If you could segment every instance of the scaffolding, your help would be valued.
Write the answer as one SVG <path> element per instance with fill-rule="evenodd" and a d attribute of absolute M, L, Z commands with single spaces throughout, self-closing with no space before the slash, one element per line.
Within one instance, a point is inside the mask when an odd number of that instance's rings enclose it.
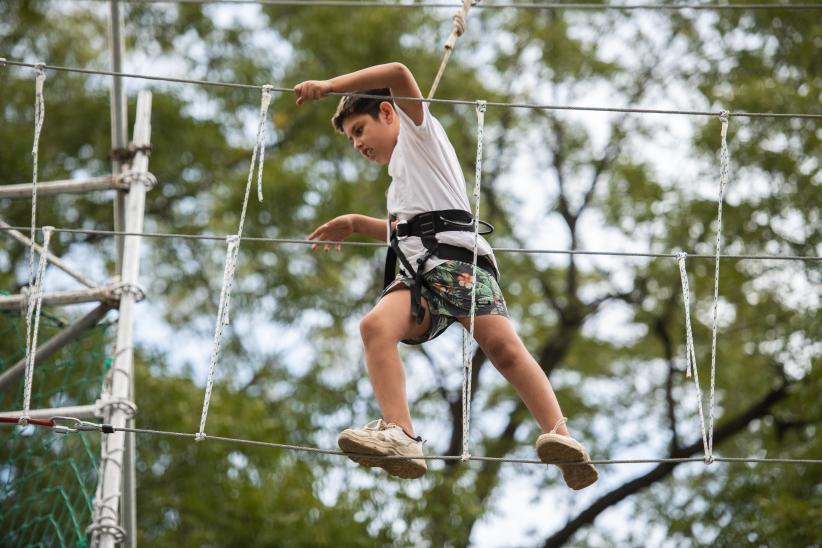
<path fill-rule="evenodd" d="M 98 417 L 111 425 L 133 428 L 136 409 L 134 398 L 133 322 L 135 305 L 145 297 L 139 283 L 141 234 L 143 230 L 146 193 L 156 182 L 148 170 L 151 135 L 151 92 L 143 91 L 138 94 L 132 141 L 127 147 L 127 110 L 126 95 L 121 77 L 112 77 L 111 84 L 112 175 L 81 180 L 66 180 L 37 183 L 37 192 L 42 195 L 104 191 L 114 191 L 113 210 L 114 231 L 130 233 L 115 239 L 115 270 L 109 283 L 101 284 L 90 279 L 50 252 L 45 252 L 46 261 L 64 272 L 83 287 L 79 289 L 43 294 L 43 305 L 58 306 L 95 302 L 99 305 L 54 335 L 37 349 L 33 359 L 35 367 L 73 343 L 81 334 L 96 327 L 113 308 L 118 310 L 117 332 L 112 363 L 107 372 L 99 399 L 71 406 L 32 409 L 28 416 L 33 419 L 60 416 L 83 418 Z M 136 547 L 135 446 L 133 437 L 120 432 L 102 437 L 96 490 L 93 499 L 90 525 L 85 532 L 91 546 L 111 547 L 117 544 Z M 119 0 L 110 0 L 109 25 L 110 62 L 112 72 L 121 72 L 124 53 L 123 16 Z M 25 373 L 25 360 L 21 359 L 0 372 L 0 392 L 6 391 Z M 24 199 L 32 197 L 33 183 L 0 186 L 0 199 Z M 0 295 L 0 310 L 25 310 L 29 296 L 25 287 L 18 295 Z M 3 234 L 43 255 L 44 249 L 0 219 Z M 3 410 L 0 417 L 22 416 L 19 410 Z"/>

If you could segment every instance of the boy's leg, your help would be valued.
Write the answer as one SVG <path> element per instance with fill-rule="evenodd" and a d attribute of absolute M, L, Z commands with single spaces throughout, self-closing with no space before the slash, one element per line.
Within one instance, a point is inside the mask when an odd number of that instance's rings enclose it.
<path fill-rule="evenodd" d="M 425 318 L 422 324 L 417 324 L 410 311 L 410 290 L 403 287 L 386 294 L 369 313 L 361 320 L 360 329 L 365 349 L 365 359 L 372 386 L 385 421 L 399 425 L 412 437 L 416 436 L 411 419 L 407 400 L 404 371 L 397 345 L 400 341 L 421 336 L 431 327 L 431 319 L 426 300 L 421 300 L 425 313 Z"/>
<path fill-rule="evenodd" d="M 482 350 L 492 363 L 514 387 L 544 432 L 552 430 L 563 417 L 558 401 L 547 377 L 518 336 L 510 319 L 500 315 L 484 315 L 475 317 L 475 330 L 474 335 Z M 562 423 L 556 430 L 561 435 L 570 435 Z M 470 321 L 464 318 L 459 320 L 467 330 Z"/>
<path fill-rule="evenodd" d="M 597 481 L 598 474 L 593 464 L 562 464 L 590 459 L 583 446 L 568 434 L 558 401 L 547 377 L 517 335 L 509 318 L 499 315 L 484 315 L 475 317 L 475 338 L 486 355 L 494 365 L 515 388 L 545 433 L 537 439 L 537 451 L 542 461 L 557 464 L 567 485 L 573 489 L 583 489 Z M 468 326 L 468 320 L 461 320 L 464 326 Z"/>

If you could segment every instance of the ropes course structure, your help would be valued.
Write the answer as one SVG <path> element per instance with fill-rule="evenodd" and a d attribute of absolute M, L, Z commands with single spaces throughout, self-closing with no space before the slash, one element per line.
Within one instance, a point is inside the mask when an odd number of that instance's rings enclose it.
<path fill-rule="evenodd" d="M 0 388 L 24 373 L 22 411 L 0 412 L 0 424 L 49 429 L 58 434 L 102 433 L 100 468 L 91 514 L 92 522 L 86 532 L 95 546 L 111 546 L 134 536 L 134 524 L 125 526 L 118 505 L 129 479 L 125 458 L 133 468 L 134 455 L 129 453 L 125 434 L 149 435 L 249 445 L 323 455 L 344 456 L 342 451 L 206 434 L 207 418 L 224 328 L 230 324 L 231 295 L 242 241 L 310 245 L 326 243 L 349 246 L 386 247 L 382 244 L 251 237 L 243 235 L 250 194 L 256 171 L 258 201 L 263 202 L 262 187 L 267 121 L 272 93 L 292 93 L 292 88 L 179 78 L 48 65 L 0 58 L 0 67 L 32 68 L 35 72 L 35 128 L 32 152 L 32 184 L 0 186 L 0 198 L 32 197 L 31 227 L 19 227 L 0 221 L 0 229 L 29 247 L 28 291 L 20 297 L 0 295 L 0 309 L 24 309 L 26 321 L 25 359 L 0 373 Z M 38 182 L 38 147 L 45 116 L 44 81 L 47 70 L 185 84 L 259 90 L 261 94 L 257 129 L 236 233 L 225 236 L 202 234 L 152 233 L 143 231 L 145 195 L 158 182 L 149 171 L 151 93 L 139 93 L 131 161 L 123 163 L 108 177 L 85 181 Z M 730 118 L 789 118 L 819 120 L 822 114 L 804 113 L 709 111 L 492 102 L 479 99 L 434 99 L 434 95 L 459 37 L 465 32 L 469 8 L 508 8 L 585 10 L 696 9 L 822 9 L 822 5 L 814 4 L 634 4 L 482 3 L 465 0 L 453 18 L 453 31 L 444 46 L 444 54 L 427 99 L 397 98 L 449 105 L 474 105 L 477 117 L 474 199 L 475 218 L 479 220 L 485 112 L 487 108 L 512 108 L 718 117 L 722 127 L 714 254 L 619 252 L 572 249 L 568 250 L 496 248 L 496 252 L 637 257 L 676 260 L 680 276 L 684 313 L 687 377 L 693 375 L 702 440 L 703 457 L 647 459 L 601 459 L 567 464 L 594 464 L 605 465 L 659 463 L 753 463 L 787 465 L 821 465 L 822 459 L 731 457 L 713 455 L 716 398 L 719 277 L 721 260 L 781 260 L 819 262 L 820 256 L 721 254 L 723 202 L 730 179 L 730 157 L 726 143 Z M 224 269 L 199 429 L 196 433 L 137 428 L 130 425 L 136 411 L 133 400 L 133 308 L 145 295 L 138 282 L 140 242 L 142 238 L 224 240 L 226 245 Z M 68 415 L 59 409 L 31 409 L 36 365 L 63 343 L 55 337 L 38 350 L 37 338 L 43 305 L 98 301 L 101 305 L 69 329 L 83 329 L 96 324 L 110 308 L 118 307 L 117 338 L 105 391 L 95 403 Z M 104 188 L 126 193 L 125 216 L 113 231 L 36 225 L 38 185 L 41 193 L 78 192 Z M 117 281 L 104 288 L 82 276 L 48 251 L 53 233 L 101 235 L 123 238 L 123 253 Z M 687 259 L 714 259 L 714 280 L 709 398 L 705 404 L 698 374 L 691 317 L 691 296 L 687 268 Z M 463 333 L 462 450 L 460 455 L 427 455 L 423 457 L 374 457 L 370 459 L 413 459 L 456 461 L 475 461 L 545 465 L 540 460 L 472 455 L 470 449 L 472 375 L 469 345 L 474 333 L 476 288 L 473 284 L 469 327 Z M 336 7 L 441 8 L 454 4 L 361 2 L 322 0 L 297 3 L 283 0 L 173 0 L 177 3 L 289 5 Z M 50 262 L 86 286 L 86 290 L 68 295 L 46 294 L 43 290 L 46 266 Z M 474 221 L 473 273 L 476 277 L 479 222 Z M 166 3 L 172 0 L 127 0 L 136 3 Z M 104 418 L 101 422 L 83 420 L 93 415 Z M 42 233 L 42 246 L 35 243 L 37 234 Z M 19 231 L 29 228 L 28 239 Z M 333 93 L 337 95 L 379 96 Z"/>

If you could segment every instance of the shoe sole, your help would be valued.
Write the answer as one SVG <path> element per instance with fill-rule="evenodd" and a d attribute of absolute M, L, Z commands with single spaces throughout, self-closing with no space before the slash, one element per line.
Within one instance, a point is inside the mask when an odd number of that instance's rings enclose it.
<path fill-rule="evenodd" d="M 566 483 L 571 489 L 578 490 L 586 488 L 596 482 L 599 474 L 593 464 L 572 464 L 564 465 L 559 463 L 568 462 L 576 462 L 590 459 L 578 443 L 573 443 L 567 437 L 554 434 L 544 434 L 538 438 L 537 450 L 540 460 L 549 464 L 554 464 L 559 467 Z"/>
<path fill-rule="evenodd" d="M 405 479 L 417 479 L 426 473 L 427 467 L 424 462 L 420 463 L 414 460 L 371 458 L 361 455 L 370 455 L 382 457 L 391 456 L 401 456 L 389 442 L 382 443 L 372 438 L 362 439 L 353 432 L 346 430 L 341 433 L 338 439 L 338 444 L 341 450 L 353 461 L 363 466 L 384 468 L 391 475 Z"/>

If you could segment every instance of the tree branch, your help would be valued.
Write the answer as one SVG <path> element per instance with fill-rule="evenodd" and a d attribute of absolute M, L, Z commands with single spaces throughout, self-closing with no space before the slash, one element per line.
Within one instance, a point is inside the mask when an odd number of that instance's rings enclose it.
<path fill-rule="evenodd" d="M 659 464 L 649 472 L 616 488 L 598 499 L 545 541 L 543 545 L 545 548 L 562 546 L 580 529 L 592 523 L 603 512 L 630 496 L 667 477 L 679 463 L 668 462 Z M 782 385 L 768 393 L 746 411 L 728 421 L 715 430 L 714 441 L 720 443 L 746 428 L 751 421 L 766 416 L 774 405 L 788 396 L 788 384 Z M 702 439 L 669 454 L 669 458 L 687 458 L 703 450 Z"/>

